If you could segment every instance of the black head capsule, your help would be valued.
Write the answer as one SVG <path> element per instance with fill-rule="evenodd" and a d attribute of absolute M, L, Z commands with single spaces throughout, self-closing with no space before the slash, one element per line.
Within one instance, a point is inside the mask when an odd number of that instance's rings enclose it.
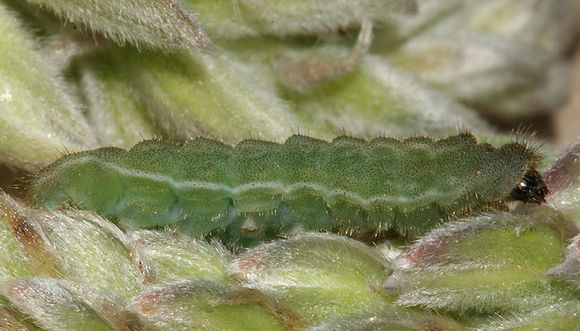
<path fill-rule="evenodd" d="M 528 203 L 534 202 L 538 204 L 545 203 L 545 196 L 550 192 L 546 185 L 540 173 L 534 169 L 530 169 L 524 176 L 522 181 L 513 189 L 510 195 L 514 200 L 522 201 Z"/>

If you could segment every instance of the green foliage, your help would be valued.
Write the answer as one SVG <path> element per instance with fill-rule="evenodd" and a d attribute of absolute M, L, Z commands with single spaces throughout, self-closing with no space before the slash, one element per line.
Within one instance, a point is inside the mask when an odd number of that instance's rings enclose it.
<path fill-rule="evenodd" d="M 126 315 L 121 308 L 107 298 L 103 298 L 101 293 L 93 293 L 89 290 L 81 288 L 73 284 L 48 278 L 35 278 L 28 280 L 17 280 L 4 282 L 0 288 L 1 295 L 13 306 L 25 313 L 36 324 L 46 329 L 97 330 L 107 330 L 124 329 L 128 330 L 137 326 L 129 323 L 125 325 L 115 323 L 115 317 Z M 108 316 L 100 314 L 106 310 L 120 309 L 118 311 L 114 311 Z M 122 323 L 127 322 L 122 319 Z"/>
<path fill-rule="evenodd" d="M 389 262 L 383 257 L 357 241 L 330 234 L 304 234 L 285 240 L 281 240 L 259 246 L 242 254 L 230 265 L 229 273 L 248 287 L 265 291 L 287 302 L 294 307 L 309 320 L 313 322 L 320 322 L 338 318 L 342 316 L 390 306 L 392 298 L 387 297 L 380 287 L 391 267 Z"/>
<path fill-rule="evenodd" d="M 431 232 L 399 257 L 394 272 L 383 286 L 400 294 L 398 303 L 405 306 L 416 306 L 443 311 L 450 311 L 458 314 L 475 313 L 503 313 L 515 311 L 530 311 L 549 303 L 557 303 L 565 298 L 572 299 L 579 295 L 570 284 L 543 279 L 546 272 L 563 258 L 567 240 L 579 232 L 577 227 L 558 212 L 548 207 L 529 207 L 510 213 L 497 213 L 450 223 Z"/>
<path fill-rule="evenodd" d="M 477 111 L 506 124 L 557 109 L 566 93 L 569 73 L 568 56 L 579 29 L 580 2 L 555 0 L 420 0 L 284 0 L 159 0 L 0 0 L 0 185 L 17 181 L 11 174 L 32 173 L 68 153 L 31 182 L 48 207 L 30 208 L 29 181 L 6 187 L 15 197 L 0 193 L 0 330 L 117 330 L 224 329 L 345 330 L 578 329 L 580 290 L 580 143 L 575 144 L 550 166 L 558 148 L 543 144 L 544 164 L 535 164 L 540 139 L 523 138 L 517 142 L 478 116 Z M 550 193 L 541 207 L 504 202 L 535 186 L 530 169 L 549 169 L 543 174 Z M 407 235 L 428 231 L 414 245 Z M 480 142 L 467 135 L 453 136 L 460 130 L 473 132 Z M 76 208 L 96 209 L 105 218 Z M 352 238 L 379 245 L 376 249 Z M 336 231 L 341 235 L 308 231 Z M 143 226 L 156 229 L 131 230 Z"/>
<path fill-rule="evenodd" d="M 157 329 L 206 330 L 246 330 L 250 329 L 263 330 L 280 330 L 303 327 L 303 321 L 292 309 L 256 291 L 232 287 L 205 281 L 184 281 L 168 284 L 150 289 L 136 298 L 135 308 L 148 323 L 155 325 Z"/>
<path fill-rule="evenodd" d="M 210 243 L 201 240 L 197 240 L 185 235 L 181 235 L 167 231 L 157 231 L 142 230 L 131 233 L 131 239 L 136 243 L 136 247 L 150 260 L 151 264 L 157 271 L 157 277 L 160 281 L 167 282 L 189 279 L 200 279 L 220 282 L 228 281 L 226 274 L 226 266 L 232 261 L 234 257 L 223 245 L 218 242 L 214 241 Z"/>
<path fill-rule="evenodd" d="M 60 16 L 73 23 L 102 34 L 106 37 L 112 39 L 121 44 L 128 43 L 166 49 L 177 48 L 189 49 L 194 48 L 208 49 L 212 47 L 211 43 L 191 13 L 180 6 L 178 2 L 171 0 L 156 1 L 152 0 L 114 1 L 84 0 L 71 1 L 65 0 L 28 0 L 28 1 L 50 9 Z"/>
<path fill-rule="evenodd" d="M 0 2 L 0 47 L 3 51 L 0 57 L 0 121 L 0 158 L 3 162 L 24 168 L 33 169 L 47 164 L 59 157 L 63 149 L 76 150 L 94 147 L 95 139 L 86 121 L 71 97 L 66 93 L 62 82 L 54 77 L 50 69 L 43 62 L 30 33 L 24 29 L 4 4 Z"/>
<path fill-rule="evenodd" d="M 548 112 L 564 102 L 569 74 L 569 65 L 561 56 L 573 43 L 575 30 L 579 28 L 574 12 L 576 5 L 571 1 L 546 1 L 492 0 L 488 1 L 426 1 L 418 17 L 402 17 L 395 26 L 402 34 L 413 33 L 412 37 L 401 41 L 399 47 L 384 48 L 383 54 L 397 65 L 414 74 L 446 94 L 498 117 L 512 119 Z"/>

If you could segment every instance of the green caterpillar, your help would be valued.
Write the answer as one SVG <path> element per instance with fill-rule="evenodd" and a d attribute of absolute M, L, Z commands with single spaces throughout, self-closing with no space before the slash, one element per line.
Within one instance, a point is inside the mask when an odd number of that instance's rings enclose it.
<path fill-rule="evenodd" d="M 536 154 L 522 144 L 514 143 L 495 148 L 488 144 L 478 144 L 474 136 L 468 133 L 437 140 L 426 137 L 412 137 L 402 140 L 380 137 L 369 141 L 351 137 L 339 137 L 330 143 L 300 135 L 292 136 L 284 144 L 255 140 L 244 140 L 234 147 L 213 140 L 198 138 L 182 146 L 155 140 L 141 142 L 128 151 L 117 148 L 103 148 L 65 156 L 43 170 L 33 180 L 30 193 L 35 202 L 53 208 L 67 205 L 95 211 L 127 228 L 149 228 L 173 224 L 194 235 L 217 234 L 226 240 L 246 245 L 301 229 L 346 232 L 393 228 L 403 233 L 417 234 L 424 232 L 440 221 L 470 214 L 503 204 L 507 200 L 542 201 L 547 192 L 541 176 L 534 170 Z"/>

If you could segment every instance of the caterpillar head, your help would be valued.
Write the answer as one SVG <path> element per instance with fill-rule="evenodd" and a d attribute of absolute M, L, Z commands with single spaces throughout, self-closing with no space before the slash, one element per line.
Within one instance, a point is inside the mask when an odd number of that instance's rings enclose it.
<path fill-rule="evenodd" d="M 531 203 L 531 202 L 539 204 L 541 203 L 545 203 L 545 196 L 550 193 L 540 173 L 536 169 L 531 168 L 524 176 L 522 179 L 512 191 L 509 195 L 515 200 L 522 201 L 527 203 Z"/>

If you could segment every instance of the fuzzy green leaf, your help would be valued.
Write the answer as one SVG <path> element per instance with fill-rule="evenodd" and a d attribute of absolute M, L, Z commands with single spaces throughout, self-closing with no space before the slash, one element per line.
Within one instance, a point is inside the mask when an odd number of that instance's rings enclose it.
<path fill-rule="evenodd" d="M 73 291 L 62 285 L 63 284 L 53 279 L 34 278 L 29 280 L 18 280 L 5 282 L 0 285 L 0 293 L 9 300 L 10 304 L 14 306 L 31 317 L 37 323 L 43 327 L 52 330 L 60 330 L 64 329 L 75 330 L 115 330 L 106 319 L 105 319 L 86 302 Z"/>
<path fill-rule="evenodd" d="M 456 331 L 463 330 L 462 325 L 448 317 L 427 313 L 409 311 L 391 310 L 374 312 L 373 314 L 360 316 L 352 316 L 311 328 L 312 331 L 326 331 L 330 330 L 334 331 L 347 330 L 357 331 L 386 330 L 403 330 L 407 331 L 416 330 L 443 330 Z"/>
<path fill-rule="evenodd" d="M 383 286 L 387 289 L 400 294 L 398 303 L 404 306 L 420 307 L 463 314 L 470 313 L 502 313 L 535 309 L 549 302 L 556 302 L 564 298 L 573 298 L 578 295 L 570 284 L 545 279 L 546 272 L 563 258 L 566 241 L 577 233 L 578 229 L 560 213 L 548 207 L 525 207 L 517 212 L 492 214 L 450 223 L 433 231 L 423 238 L 397 259 L 395 271 Z"/>
<path fill-rule="evenodd" d="M 217 38 L 228 39 L 266 34 L 282 37 L 290 35 L 300 35 L 311 34 L 326 35 L 335 33 L 341 29 L 346 29 L 360 26 L 362 20 L 367 19 L 378 22 L 384 22 L 395 13 L 412 13 L 417 11 L 417 0 L 355 0 L 338 2 L 330 0 L 288 0 L 280 1 L 246 0 L 237 1 L 231 0 L 222 1 L 206 0 L 187 0 L 195 12 L 199 13 L 199 19 L 210 35 Z"/>
<path fill-rule="evenodd" d="M 114 67 L 108 62 L 112 58 L 105 56 L 100 56 L 98 52 L 93 56 L 88 56 L 79 61 L 77 68 L 80 89 L 87 106 L 87 118 L 96 132 L 100 145 L 113 146 L 128 148 L 145 139 L 150 139 L 158 136 L 159 132 L 150 115 L 146 111 L 146 107 L 133 86 L 125 79 L 113 71 Z"/>
<path fill-rule="evenodd" d="M 522 331 L 535 330 L 556 330 L 560 331 L 577 330 L 580 323 L 580 301 L 576 300 L 552 304 L 524 314 L 517 314 L 513 316 L 495 320 L 489 323 L 477 326 L 477 330 L 485 331 L 504 330 Z"/>
<path fill-rule="evenodd" d="M 0 3 L 0 47 L 3 51 L 0 57 L 0 121 L 0 160 L 21 168 L 34 169 L 43 166 L 57 158 L 66 150 L 73 151 L 94 147 L 95 140 L 89 127 L 78 108 L 66 93 L 62 82 L 55 78 L 54 74 L 36 51 L 37 46 L 32 39 L 32 35 L 25 31 L 4 4 Z"/>
<path fill-rule="evenodd" d="M 335 235 L 327 234 L 304 234 L 288 239 L 261 245 L 242 254 L 230 265 L 229 272 L 246 286 L 265 291 L 289 303 L 313 322 L 320 322 L 338 318 L 343 315 L 359 313 L 390 305 L 391 299 L 383 296 L 380 284 L 388 275 L 389 263 L 386 259 L 359 242 Z"/>
<path fill-rule="evenodd" d="M 137 297 L 133 308 L 149 323 L 156 329 L 166 330 L 170 329 L 191 330 L 280 330 L 303 327 L 305 321 L 290 308 L 255 291 L 227 286 L 221 284 L 198 280 L 175 282 L 152 288 Z"/>
<path fill-rule="evenodd" d="M 213 47 L 209 39 L 193 15 L 173 0 L 139 0 L 117 1 L 81 0 L 74 1 L 64 0 L 27 0 L 30 2 L 50 9 L 60 16 L 73 23 L 102 34 L 120 44 L 129 43 L 139 46 L 146 46 L 164 49 L 209 49 Z"/>
<path fill-rule="evenodd" d="M 160 281 L 167 282 L 188 279 L 202 279 L 215 281 L 217 282 L 226 280 L 226 266 L 234 258 L 221 243 L 216 241 L 209 243 L 202 240 L 196 240 L 185 235 L 169 232 L 140 230 L 132 233 L 131 237 L 145 257 L 151 261 L 152 266 L 156 269 Z"/>

